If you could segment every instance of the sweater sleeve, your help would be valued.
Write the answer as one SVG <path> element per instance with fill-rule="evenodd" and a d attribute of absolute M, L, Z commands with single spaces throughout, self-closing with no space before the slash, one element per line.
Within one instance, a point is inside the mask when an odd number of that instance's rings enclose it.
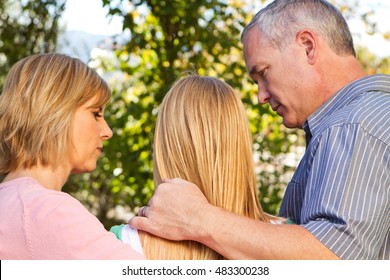
<path fill-rule="evenodd" d="M 25 235 L 27 240 L 27 244 L 30 254 L 33 259 L 86 259 L 93 260 L 116 259 L 144 259 L 144 257 L 116 238 L 114 234 L 107 231 L 96 217 L 89 212 L 80 202 L 67 194 L 60 192 L 51 192 L 40 196 L 25 205 L 24 210 Z"/>

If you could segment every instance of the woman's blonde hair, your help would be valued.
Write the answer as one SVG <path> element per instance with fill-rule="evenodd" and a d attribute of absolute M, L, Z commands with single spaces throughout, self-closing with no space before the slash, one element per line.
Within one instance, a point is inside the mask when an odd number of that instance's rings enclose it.
<path fill-rule="evenodd" d="M 0 99 L 0 174 L 7 174 L 21 167 L 30 168 L 40 164 L 47 166 L 57 166 L 68 148 L 72 145 L 70 141 L 73 119 L 76 109 L 97 95 L 94 106 L 103 107 L 108 103 L 111 93 L 105 81 L 95 72 L 78 59 L 64 55 L 51 53 L 47 54 L 32 55 L 21 60 L 14 65 L 9 72 L 5 81 Z"/>
<path fill-rule="evenodd" d="M 254 168 L 252 149 L 252 141 L 245 109 L 239 97 L 227 83 L 212 77 L 203 77 L 195 75 L 191 75 L 178 80 L 166 95 L 160 107 L 155 130 L 154 143 L 154 182 L 156 186 L 161 182 L 162 178 L 172 178 L 179 177 L 194 183 L 198 186 L 210 203 L 234 213 L 263 221 L 269 221 L 268 216 L 264 214 L 259 203 Z M 174 242 L 161 239 L 157 237 L 145 234 L 143 242 L 144 251 L 148 259 L 224 259 L 218 253 L 199 243 L 191 241 Z"/>

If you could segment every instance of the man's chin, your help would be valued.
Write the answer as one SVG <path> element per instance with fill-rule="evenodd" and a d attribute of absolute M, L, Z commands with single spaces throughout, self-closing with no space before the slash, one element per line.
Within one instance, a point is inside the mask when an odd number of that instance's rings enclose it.
<path fill-rule="evenodd" d="M 294 128 L 302 128 L 302 124 L 298 124 L 297 122 L 293 122 L 285 118 L 283 118 L 283 125 L 287 128 L 293 129 Z"/>

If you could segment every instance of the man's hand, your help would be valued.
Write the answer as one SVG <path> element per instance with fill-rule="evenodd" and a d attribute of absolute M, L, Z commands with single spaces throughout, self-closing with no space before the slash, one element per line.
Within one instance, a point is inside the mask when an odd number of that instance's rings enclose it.
<path fill-rule="evenodd" d="M 172 179 L 170 180 L 164 180 L 161 184 L 157 186 L 152 197 L 147 206 L 140 208 L 138 215 L 129 221 L 130 226 L 138 229 L 142 231 L 146 231 L 163 238 L 174 240 L 198 240 L 202 235 L 201 228 L 202 220 L 208 208 L 212 207 L 196 185 L 181 179 Z"/>
<path fill-rule="evenodd" d="M 154 194 L 146 208 L 141 208 L 137 217 L 132 218 L 129 222 L 130 226 L 167 239 L 176 240 L 192 240 L 202 243 L 218 252 L 229 259 L 339 259 L 336 255 L 315 238 L 311 233 L 301 226 L 288 224 L 274 225 L 234 214 L 209 204 L 197 186 L 182 179 L 166 180 L 157 187 Z"/>

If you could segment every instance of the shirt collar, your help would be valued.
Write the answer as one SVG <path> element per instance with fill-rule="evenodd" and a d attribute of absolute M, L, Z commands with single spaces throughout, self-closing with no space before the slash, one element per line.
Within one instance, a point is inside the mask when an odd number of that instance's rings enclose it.
<path fill-rule="evenodd" d="M 318 109 L 307 119 L 303 125 L 303 128 L 306 134 L 306 138 L 310 140 L 312 135 L 314 136 L 317 128 L 321 125 L 323 119 L 332 114 L 339 109 L 344 107 L 352 101 L 358 96 L 365 92 L 370 91 L 383 91 L 390 92 L 390 76 L 388 75 L 376 74 L 378 75 L 373 75 L 364 77 L 353 82 L 349 84 L 340 90 Z"/>

